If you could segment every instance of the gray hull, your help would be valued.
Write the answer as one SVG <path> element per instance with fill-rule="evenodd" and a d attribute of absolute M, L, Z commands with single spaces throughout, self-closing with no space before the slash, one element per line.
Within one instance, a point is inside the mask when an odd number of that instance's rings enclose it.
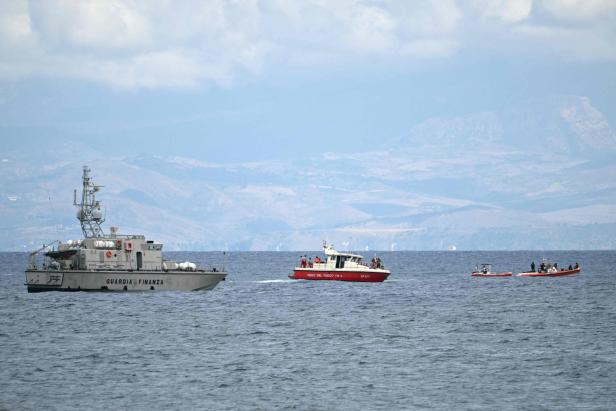
<path fill-rule="evenodd" d="M 218 271 L 115 271 L 45 270 L 26 270 L 26 283 L 28 292 L 59 291 L 135 291 L 170 290 L 186 291 L 211 290 L 222 280 L 226 277 L 226 273 Z"/>

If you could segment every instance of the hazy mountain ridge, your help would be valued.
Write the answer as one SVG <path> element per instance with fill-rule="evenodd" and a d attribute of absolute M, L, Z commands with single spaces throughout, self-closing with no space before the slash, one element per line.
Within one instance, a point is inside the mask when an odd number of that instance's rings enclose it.
<path fill-rule="evenodd" d="M 106 208 L 107 225 L 118 225 L 123 233 L 141 233 L 166 243 L 166 249 L 317 249 L 324 238 L 351 249 L 445 249 L 452 246 L 462 249 L 616 248 L 616 135 L 600 112 L 584 97 L 567 96 L 538 109 L 534 107 L 429 119 L 411 128 L 407 136 L 380 144 L 378 151 L 359 153 L 328 153 L 284 161 L 233 163 L 213 163 L 185 157 L 142 155 L 108 158 L 84 142 L 60 149 L 42 141 L 33 159 L 16 146 L 1 154 L 0 226 L 8 234 L 1 239 L 0 249 L 19 250 L 56 239 L 78 238 L 81 234 L 72 204 L 72 189 L 80 187 L 81 167 L 85 161 L 92 168 L 94 181 L 105 186 L 99 197 Z M 67 154 L 79 150 L 80 159 Z"/>

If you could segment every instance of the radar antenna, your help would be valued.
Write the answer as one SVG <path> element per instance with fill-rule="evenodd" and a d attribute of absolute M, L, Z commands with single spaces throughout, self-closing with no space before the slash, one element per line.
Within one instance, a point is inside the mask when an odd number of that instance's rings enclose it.
<path fill-rule="evenodd" d="M 97 186 L 91 181 L 90 174 L 90 168 L 84 165 L 83 170 L 83 188 L 81 200 L 81 203 L 77 203 L 77 190 L 74 190 L 74 205 L 78 207 L 77 218 L 80 221 L 83 233 L 86 238 L 91 237 L 101 237 L 105 236 L 101 225 L 105 220 L 100 209 L 100 202 L 96 201 L 95 194 L 102 186 Z"/>

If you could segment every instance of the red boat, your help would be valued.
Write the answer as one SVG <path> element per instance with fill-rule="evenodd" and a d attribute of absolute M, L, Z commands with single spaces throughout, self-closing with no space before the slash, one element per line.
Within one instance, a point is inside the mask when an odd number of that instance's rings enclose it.
<path fill-rule="evenodd" d="M 578 273 L 582 270 L 578 267 L 571 270 L 567 270 L 563 269 L 559 271 L 557 270 L 550 271 L 544 272 L 527 272 L 519 273 L 518 276 L 531 277 L 551 277 L 571 275 Z"/>
<path fill-rule="evenodd" d="M 527 272 L 523 272 L 518 274 L 518 276 L 529 277 L 551 277 L 571 275 L 578 273 L 582 270 L 576 262 L 575 267 L 569 266 L 569 269 L 562 269 L 559 271 L 556 265 L 544 259 L 541 264 L 539 271 Z"/>
<path fill-rule="evenodd" d="M 477 268 L 471 273 L 471 276 L 478 277 L 507 277 L 512 276 L 512 272 L 493 273 L 491 270 L 491 264 L 487 263 L 483 263 L 485 264 L 481 264 L 481 269 Z"/>
<path fill-rule="evenodd" d="M 380 258 L 373 258 L 370 266 L 363 263 L 361 255 L 338 252 L 330 245 L 325 242 L 323 246 L 326 259 L 322 260 L 317 256 L 314 261 L 305 257 L 301 257 L 299 266 L 294 268 L 293 273 L 288 277 L 292 279 L 317 280 L 331 280 L 361 282 L 382 282 L 389 276 L 390 271 L 386 270 L 382 264 Z"/>

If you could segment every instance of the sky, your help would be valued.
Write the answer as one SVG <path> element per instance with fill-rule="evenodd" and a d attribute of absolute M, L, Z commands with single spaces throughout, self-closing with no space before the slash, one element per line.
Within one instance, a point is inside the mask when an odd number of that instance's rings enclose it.
<path fill-rule="evenodd" d="M 102 142 L 98 147 L 112 155 L 136 153 L 191 155 L 204 160 L 235 161 L 282 158 L 317 151 L 361 151 L 406 134 L 415 124 L 434 116 L 461 115 L 536 102 L 553 95 L 587 95 L 613 125 L 616 120 L 616 46 L 616 2 L 609 0 L 542 0 L 395 1 L 323 0 L 183 1 L 30 1 L 11 0 L 0 3 L 0 126 L 5 138 L 13 145 L 43 137 L 61 141 L 70 137 Z"/>
<path fill-rule="evenodd" d="M 172 1 L 168 0 L 44 1 L 8 0 L 0 2 L 0 207 L 0 224 L 8 234 L 3 247 L 11 249 L 39 239 L 34 234 L 41 225 L 53 228 L 64 208 L 49 209 L 50 193 L 62 193 L 82 163 L 94 164 L 113 187 L 130 183 L 121 178 L 140 168 L 145 183 L 109 193 L 117 203 L 154 222 L 165 212 L 167 224 L 216 229 L 246 249 L 270 249 L 279 243 L 298 248 L 319 244 L 331 224 L 339 224 L 339 243 L 356 234 L 357 245 L 388 248 L 395 242 L 411 249 L 467 244 L 467 248 L 490 246 L 489 238 L 512 238 L 511 242 L 493 245 L 504 249 L 545 246 L 542 238 L 534 245 L 525 241 L 528 231 L 542 224 L 546 232 L 568 233 L 579 228 L 576 242 L 549 243 L 549 247 L 613 247 L 616 150 L 616 0 L 248 0 Z M 317 204 L 302 202 L 304 188 L 337 185 L 345 186 Z M 186 204 L 167 198 L 157 184 L 188 195 Z M 216 247 L 194 232 L 182 234 L 201 247 Z M 484 153 L 497 173 L 476 164 L 475 151 Z M 324 209 L 331 215 L 322 232 L 309 232 L 323 220 Z M 365 190 L 351 190 L 347 187 L 379 189 L 378 202 Z M 484 228 L 491 236 L 483 243 L 472 242 Z M 165 235 L 170 231 L 140 225 L 154 235 Z M 424 232 L 392 238 L 377 233 Z M 142 200 L 149 195 L 158 208 L 146 209 Z M 120 214 L 121 225 L 133 224 L 129 214 Z M 203 206 L 218 219 L 204 221 Z M 267 228 L 283 226 L 275 240 Z M 181 167 L 192 168 L 192 174 L 182 178 Z"/>

